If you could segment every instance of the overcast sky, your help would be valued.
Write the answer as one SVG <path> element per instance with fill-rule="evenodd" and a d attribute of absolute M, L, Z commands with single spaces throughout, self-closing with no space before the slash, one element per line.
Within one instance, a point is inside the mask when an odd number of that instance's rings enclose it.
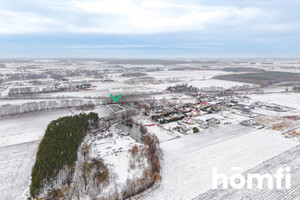
<path fill-rule="evenodd" d="M 106 57 L 117 58 L 132 57 L 170 58 L 233 57 L 300 57 L 300 0 L 294 0 L 179 0 L 153 0 L 37 0 L 0 0 L 0 58 L 13 57 Z"/>

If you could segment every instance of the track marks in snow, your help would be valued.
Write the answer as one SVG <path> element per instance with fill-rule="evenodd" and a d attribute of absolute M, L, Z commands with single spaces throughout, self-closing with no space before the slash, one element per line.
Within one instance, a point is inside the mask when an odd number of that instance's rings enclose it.
<path fill-rule="evenodd" d="M 162 163 L 162 174 L 163 180 L 160 188 L 146 197 L 144 199 L 191 199 L 211 189 L 212 187 L 212 168 L 218 166 L 220 173 L 225 173 L 230 177 L 232 173 L 231 167 L 243 167 L 244 171 L 248 170 L 273 157 L 299 144 L 298 142 L 292 141 L 282 137 L 279 133 L 274 131 L 249 129 L 239 125 L 232 125 L 225 128 L 213 129 L 208 133 L 193 135 L 163 143 L 161 145 L 164 151 L 164 160 Z"/>
<path fill-rule="evenodd" d="M 33 155 L 35 154 L 37 147 L 39 143 L 38 141 L 33 141 L 35 142 L 30 142 L 21 144 L 2 147 L 0 147 L 0 153 L 1 151 L 0 160 L 0 181 L 1 179 L 0 186 L 0 193 L 2 197 L 8 200 L 13 200 L 20 199 L 23 193 L 28 187 L 31 170 L 34 163 L 34 159 Z"/>
<path fill-rule="evenodd" d="M 263 189 L 264 190 L 255 189 L 257 185 L 254 185 L 254 189 L 250 190 L 244 189 L 237 190 L 230 188 L 227 190 L 222 190 L 220 184 L 219 189 L 212 189 L 194 199 L 197 200 L 215 200 L 222 199 L 227 200 L 250 199 L 278 200 L 284 199 L 289 200 L 300 199 L 300 183 L 299 185 L 300 177 L 300 145 L 284 152 L 277 156 L 266 161 L 254 168 L 245 173 L 267 173 L 275 174 L 276 170 L 282 167 L 291 167 L 291 189 L 284 189 L 280 190 L 274 189 L 275 190 Z M 285 182 L 281 183 L 284 187 Z"/>

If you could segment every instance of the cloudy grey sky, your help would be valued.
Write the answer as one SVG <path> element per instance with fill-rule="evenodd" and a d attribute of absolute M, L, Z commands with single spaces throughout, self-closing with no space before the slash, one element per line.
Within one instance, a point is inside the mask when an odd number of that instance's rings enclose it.
<path fill-rule="evenodd" d="M 172 0 L 66 0 L 45 0 L 41 1 L 33 0 L 0 0 L 0 58 L 13 57 L 113 57 L 117 58 L 124 57 L 185 57 L 189 58 L 210 57 L 300 57 L 300 0 L 205 0 L 186 0 L 182 1 Z"/>

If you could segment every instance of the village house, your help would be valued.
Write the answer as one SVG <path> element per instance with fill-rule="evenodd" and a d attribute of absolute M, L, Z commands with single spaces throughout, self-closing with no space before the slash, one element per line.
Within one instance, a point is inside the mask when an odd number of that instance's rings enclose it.
<path fill-rule="evenodd" d="M 191 113 L 192 118 L 193 117 L 200 116 L 201 115 L 201 111 L 199 110 L 193 110 Z"/>
<path fill-rule="evenodd" d="M 220 120 L 213 117 L 211 118 L 206 120 L 206 121 L 208 124 L 208 126 L 216 127 L 217 126 L 220 124 Z"/>
<path fill-rule="evenodd" d="M 194 124 L 194 120 L 188 117 L 184 117 L 182 121 L 187 124 L 191 124 L 189 125 Z"/>

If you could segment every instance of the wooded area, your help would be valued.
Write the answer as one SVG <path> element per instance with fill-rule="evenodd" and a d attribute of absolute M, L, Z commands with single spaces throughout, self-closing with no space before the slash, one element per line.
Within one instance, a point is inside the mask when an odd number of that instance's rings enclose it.
<path fill-rule="evenodd" d="M 77 160 L 77 151 L 83 139 L 86 135 L 89 129 L 97 127 L 99 118 L 97 113 L 90 113 L 88 114 L 82 114 L 71 116 L 63 117 L 53 121 L 48 125 L 44 137 L 39 145 L 36 157 L 36 161 L 33 168 L 31 176 L 32 176 L 32 180 L 30 188 L 30 193 L 32 197 L 36 197 L 45 186 L 53 181 L 60 170 L 66 166 L 72 169 L 74 168 L 75 161 Z M 74 170 L 72 170 L 68 184 L 70 183 Z"/>

